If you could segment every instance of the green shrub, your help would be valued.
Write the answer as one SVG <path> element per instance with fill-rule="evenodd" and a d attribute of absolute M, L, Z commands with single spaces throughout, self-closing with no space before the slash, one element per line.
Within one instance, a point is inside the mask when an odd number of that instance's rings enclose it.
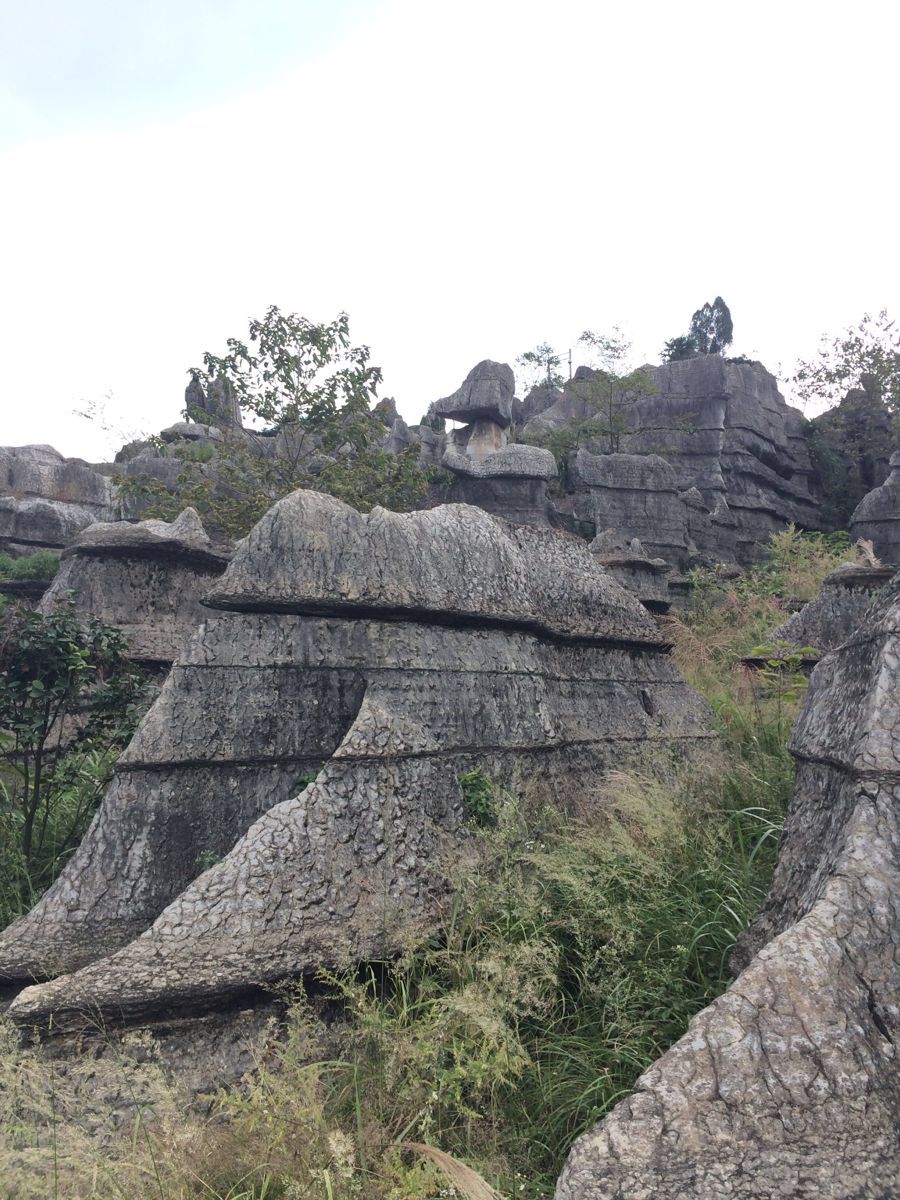
<path fill-rule="evenodd" d="M 0 580 L 51 580 L 59 569 L 60 553 L 48 550 L 40 550 L 28 555 L 16 558 L 4 552 L 0 552 Z"/>

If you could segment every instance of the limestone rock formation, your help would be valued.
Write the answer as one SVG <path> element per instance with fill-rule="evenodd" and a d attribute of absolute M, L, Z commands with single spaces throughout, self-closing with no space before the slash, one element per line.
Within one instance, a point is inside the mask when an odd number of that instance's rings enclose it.
<path fill-rule="evenodd" d="M 274 980 L 302 975 L 318 966 L 387 955 L 430 919 L 445 885 L 445 856 L 462 852 L 470 837 L 459 775 L 477 769 L 543 803 L 590 804 L 596 780 L 607 768 L 684 756 L 710 736 L 705 706 L 682 683 L 653 619 L 596 564 L 584 543 L 560 534 L 505 523 L 475 508 L 450 505 L 424 512 L 360 514 L 329 496 L 300 491 L 277 503 L 244 541 L 206 602 L 217 610 L 195 634 L 121 760 L 102 808 L 74 859 L 34 911 L 0 936 L 0 976 L 12 981 L 76 971 L 22 992 L 9 1010 L 20 1022 L 77 1022 L 87 1010 L 138 1018 L 173 1006 L 214 1004 Z M 209 856 L 224 858 L 201 875 Z"/>
<path fill-rule="evenodd" d="M 895 571 L 893 567 L 879 567 L 845 562 L 826 578 L 818 595 L 769 634 L 767 640 L 772 642 L 785 641 L 799 648 L 808 647 L 814 649 L 819 657 L 836 648 L 856 630 L 863 618 L 875 594 L 889 582 Z"/>
<path fill-rule="evenodd" d="M 637 596 L 648 611 L 665 614 L 671 606 L 668 582 L 670 570 L 669 564 L 661 558 L 650 558 L 638 539 L 632 539 L 626 544 L 625 539 L 610 529 L 598 534 L 589 547 L 600 565 L 625 588 Z"/>
<path fill-rule="evenodd" d="M 595 455 L 580 447 L 574 457 L 573 474 L 589 505 L 583 515 L 592 517 L 598 530 L 614 529 L 628 539 L 637 538 L 651 558 L 661 558 L 674 564 L 683 564 L 687 554 L 687 509 L 679 498 L 676 473 L 670 464 L 657 455 L 615 454 Z"/>
<path fill-rule="evenodd" d="M 515 383 L 513 370 L 506 364 L 485 360 L 476 365 L 468 374 L 460 388 L 449 396 L 437 401 L 432 407 L 429 414 L 463 422 L 467 424 L 482 420 L 489 421 L 505 428 L 510 424 Z"/>
<path fill-rule="evenodd" d="M 864 497 L 852 514 L 850 529 L 852 539 L 871 540 L 876 555 L 884 563 L 895 566 L 900 565 L 900 452 L 895 452 L 890 458 L 890 474 L 884 484 L 870 492 Z"/>
<path fill-rule="evenodd" d="M 221 377 L 213 382 L 205 392 L 199 378 L 193 376 L 185 389 L 184 410 L 193 420 L 203 424 L 221 427 L 241 427 L 242 419 L 240 407 L 233 388 L 229 382 Z"/>
<path fill-rule="evenodd" d="M 124 630 L 132 659 L 150 664 L 170 664 L 203 617 L 199 599 L 225 568 L 229 557 L 225 550 L 213 546 L 194 510 L 188 508 L 172 523 L 161 521 L 95 523 L 86 528 L 63 555 L 60 570 L 41 601 L 40 611 L 47 613 L 68 605 L 86 618 L 95 617 Z"/>
<path fill-rule="evenodd" d="M 635 1093 L 575 1144 L 558 1184 L 557 1200 L 757 1200 L 761 1197 L 790 1197 L 794 1200 L 887 1200 L 900 1194 L 900 1074 L 896 1068 L 900 1024 L 900 577 L 873 602 L 856 634 L 818 664 L 791 743 L 799 770 L 773 883 L 767 901 L 734 956 L 741 973 L 729 989 L 693 1020 L 686 1035 L 639 1079 Z"/>
<path fill-rule="evenodd" d="M 663 453 L 674 472 L 677 493 L 695 487 L 712 514 L 723 499 L 727 503 L 728 520 L 717 529 L 717 557 L 727 561 L 734 553 L 740 562 L 751 562 L 771 532 L 792 521 L 804 528 L 820 528 L 819 510 L 811 490 L 812 467 L 801 413 L 787 405 L 778 390 L 776 380 L 760 363 L 730 361 L 714 354 L 650 368 L 657 391 L 639 399 L 625 411 L 628 429 L 619 440 L 628 454 L 655 455 Z M 592 415 L 568 385 L 562 398 L 528 422 L 527 433 L 562 428 L 574 418 Z M 635 529 L 623 528 L 624 534 L 645 538 Z"/>
<path fill-rule="evenodd" d="M 0 496 L 0 548 L 29 553 L 41 548 L 62 549 L 71 543 L 81 531 L 97 520 L 93 510 L 78 505 L 43 499 L 20 499 L 10 496 Z"/>

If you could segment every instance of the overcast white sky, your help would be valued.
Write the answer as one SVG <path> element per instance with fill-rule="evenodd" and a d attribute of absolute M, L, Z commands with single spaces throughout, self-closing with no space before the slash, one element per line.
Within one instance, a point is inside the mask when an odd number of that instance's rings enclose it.
<path fill-rule="evenodd" d="M 543 339 L 567 350 L 581 330 L 621 324 L 634 339 L 636 359 L 656 360 L 663 340 L 685 330 L 693 309 L 720 292 L 732 308 L 736 352 L 760 357 L 773 371 L 815 351 L 818 338 L 883 307 L 900 312 L 897 227 L 898 5 L 892 0 L 728 0 L 724 3 L 578 0 L 327 0 L 0 0 L 0 328 L 4 342 L 2 444 L 50 442 L 64 453 L 105 459 L 125 436 L 157 430 L 179 418 L 187 369 L 273 303 L 320 321 L 348 311 L 354 340 L 367 343 L 405 417 L 416 421 L 431 401 L 452 391 L 481 357 L 508 361 Z M 70 415 L 105 396 L 111 434 Z"/>

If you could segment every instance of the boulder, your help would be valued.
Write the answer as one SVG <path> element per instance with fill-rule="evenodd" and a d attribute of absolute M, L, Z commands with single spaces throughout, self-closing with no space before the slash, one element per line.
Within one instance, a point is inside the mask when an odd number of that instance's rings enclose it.
<path fill-rule="evenodd" d="M 87 527 L 63 555 L 59 572 L 40 603 L 39 610 L 47 614 L 61 607 L 71 607 L 86 620 L 92 616 L 123 629 L 132 659 L 148 664 L 169 665 L 203 617 L 199 598 L 223 571 L 229 558 L 226 550 L 213 546 L 194 510 L 188 508 L 172 523 L 153 519 L 136 524 L 126 522 L 96 523 Z"/>
<path fill-rule="evenodd" d="M 728 990 L 693 1019 L 686 1035 L 639 1078 L 636 1091 L 573 1147 L 557 1186 L 557 1200 L 669 1200 L 756 1200 L 760 1197 L 790 1197 L 794 1200 L 888 1198 L 900 1194 L 900 1078 L 896 1062 L 900 1022 L 900 660 L 900 576 L 876 597 L 854 635 L 818 663 L 791 742 L 798 773 L 772 885 L 766 903 L 734 954 L 740 974 Z"/>
<path fill-rule="evenodd" d="M 0 977 L 21 981 L 75 971 L 21 992 L 9 1011 L 20 1022 L 76 1028 L 90 1013 L 135 1020 L 186 1005 L 192 1012 L 328 965 L 385 957 L 430 925 L 447 889 L 447 857 L 473 852 L 461 776 L 476 770 L 523 793 L 526 804 L 590 805 L 603 772 L 632 763 L 661 767 L 709 740 L 708 711 L 679 678 L 662 634 L 638 602 L 598 568 L 585 544 L 561 534 L 509 524 L 471 506 L 449 505 L 423 512 L 359 514 L 331 496 L 300 491 L 277 503 L 237 549 L 234 560 L 205 601 L 216 610 L 195 633 L 123 756 L 95 822 L 70 864 L 35 909 L 0 936 Z"/>
<path fill-rule="evenodd" d="M 484 360 L 476 365 L 468 374 L 460 388 L 449 396 L 435 402 L 429 411 L 429 417 L 436 416 L 468 423 L 478 420 L 489 420 L 505 428 L 510 425 L 515 384 L 513 370 L 507 365 L 488 360 Z"/>
<path fill-rule="evenodd" d="M 869 492 L 861 501 L 852 514 L 850 528 L 851 537 L 855 540 L 864 539 L 871 541 L 876 555 L 882 563 L 895 566 L 900 565 L 900 452 L 895 452 L 890 459 L 890 473 L 886 481 L 879 487 Z"/>

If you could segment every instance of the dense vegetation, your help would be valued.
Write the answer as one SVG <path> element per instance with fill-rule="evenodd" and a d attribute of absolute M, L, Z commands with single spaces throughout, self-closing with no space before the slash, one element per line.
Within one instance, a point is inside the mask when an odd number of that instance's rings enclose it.
<path fill-rule="evenodd" d="M 684 1032 L 689 1018 L 728 984 L 728 953 L 765 893 L 794 774 L 786 741 L 803 685 L 797 662 L 784 655 L 761 677 L 748 674 L 739 662 L 783 617 L 792 598 L 807 598 L 846 552 L 846 542 L 788 532 L 774 537 L 768 561 L 738 580 L 698 573 L 691 605 L 668 624 L 683 671 L 712 706 L 721 747 L 688 771 L 662 762 L 652 775 L 619 774 L 605 780 L 591 809 L 567 815 L 527 811 L 478 772 L 462 780 L 480 853 L 477 867 L 460 868 L 439 931 L 392 962 L 320 977 L 333 1019 L 326 1033 L 320 1023 L 321 1001 L 291 996 L 282 1036 L 259 1046 L 258 1070 L 245 1086 L 193 1106 L 163 1077 L 147 1039 L 90 1056 L 61 1077 L 51 1060 L 8 1044 L 0 1060 L 0 1173 L 15 1197 L 110 1197 L 226 1200 L 369 1197 L 396 1200 L 454 1195 L 548 1196 L 571 1141 L 629 1091 L 642 1070 Z M 136 1115 L 119 1125 L 96 1114 L 97 1095 Z"/>
<path fill-rule="evenodd" d="M 94 620 L 83 626 L 70 611 L 44 616 L 16 603 L 2 602 L 0 610 L 0 926 L 29 908 L 59 873 L 83 835 L 101 797 L 113 765 L 137 723 L 145 696 L 145 680 L 128 660 L 122 631 Z"/>

